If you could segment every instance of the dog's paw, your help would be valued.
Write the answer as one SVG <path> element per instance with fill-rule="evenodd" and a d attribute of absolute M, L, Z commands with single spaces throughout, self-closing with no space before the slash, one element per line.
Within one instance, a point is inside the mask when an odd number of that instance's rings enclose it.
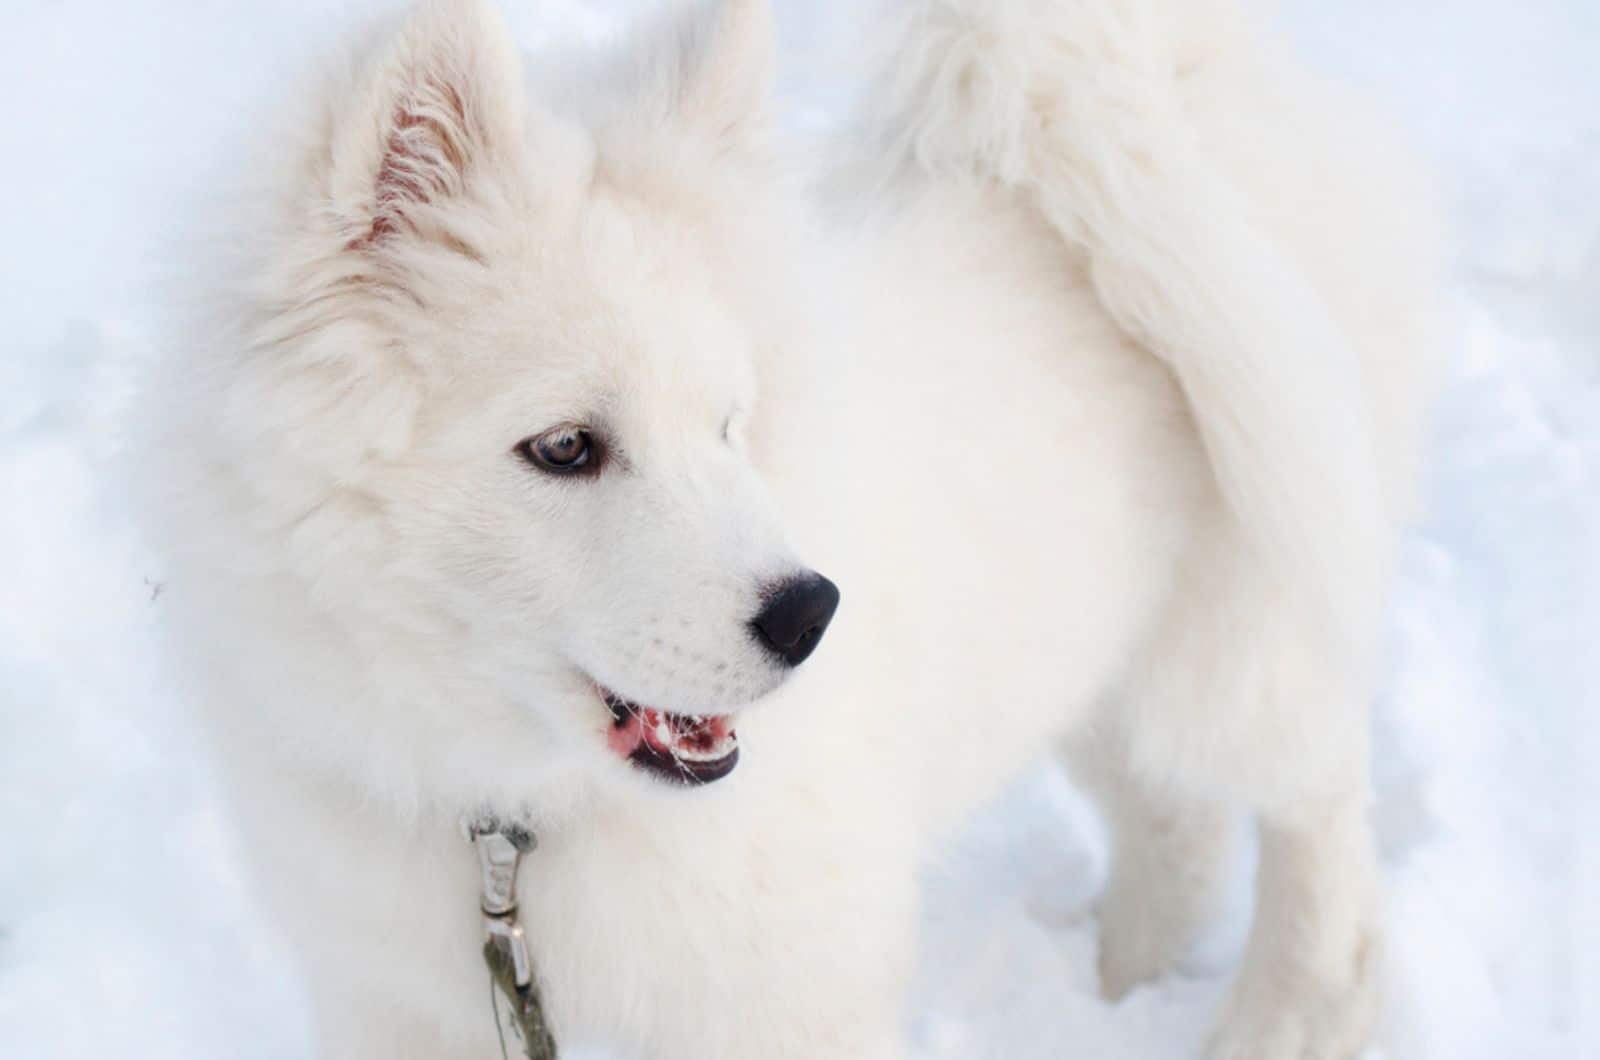
<path fill-rule="evenodd" d="M 1223 876 L 1221 860 L 1210 847 L 1199 854 L 1165 840 L 1159 856 L 1133 860 L 1134 869 L 1116 873 L 1098 905 L 1099 933 L 1098 967 L 1101 993 L 1106 1000 L 1117 1001 L 1137 987 L 1175 971 L 1190 952 L 1194 941 L 1217 911 L 1219 886 Z M 1142 836 L 1140 841 L 1148 845 L 1155 840 Z"/>
<path fill-rule="evenodd" d="M 1341 986 L 1293 981 L 1293 977 L 1273 983 L 1242 981 L 1237 987 L 1221 1023 L 1212 1036 L 1205 1055 L 1207 1060 L 1354 1060 L 1361 1055 L 1373 1036 L 1379 1013 L 1379 990 L 1370 976 L 1363 975 Z"/>
<path fill-rule="evenodd" d="M 1158 903 L 1140 900 L 1137 896 L 1111 895 L 1101 904 L 1098 961 L 1100 992 L 1105 1001 L 1119 1001 L 1136 987 L 1161 977 L 1174 969 L 1187 952 L 1195 929 L 1195 917 L 1187 910 L 1163 909 Z"/>

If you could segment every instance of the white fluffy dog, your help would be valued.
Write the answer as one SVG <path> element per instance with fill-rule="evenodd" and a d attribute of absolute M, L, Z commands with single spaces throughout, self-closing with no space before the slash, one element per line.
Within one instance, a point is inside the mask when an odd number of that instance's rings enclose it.
<path fill-rule="evenodd" d="M 764 3 L 725 0 L 663 22 L 609 61 L 522 64 L 497 16 L 470 1 L 427 6 L 368 40 L 264 146 L 271 194 L 228 222 L 232 264 L 207 256 L 214 296 L 162 376 L 159 530 L 175 558 L 168 604 L 220 749 L 262 880 L 311 977 L 322 1055 L 340 1060 L 499 1056 L 482 962 L 477 863 L 456 822 L 484 806 L 527 822 L 540 841 L 521 869 L 521 915 L 556 1038 L 664 1060 L 900 1057 L 901 994 L 913 953 L 918 857 L 931 839 L 1040 755 L 1067 753 L 1118 828 L 1117 856 L 1101 909 L 1103 989 L 1113 997 L 1175 965 L 1214 899 L 1239 813 L 1261 822 L 1258 900 L 1250 945 L 1209 1056 L 1261 1060 L 1351 1057 L 1370 1038 L 1378 1008 L 1375 863 L 1367 819 L 1367 702 L 1396 523 L 1405 514 L 1426 382 L 1423 238 L 1396 155 L 1336 97 L 1270 60 L 1261 38 L 1222 0 L 925 0 L 907 14 L 862 116 L 814 181 L 797 181 L 766 115 L 773 42 Z"/>

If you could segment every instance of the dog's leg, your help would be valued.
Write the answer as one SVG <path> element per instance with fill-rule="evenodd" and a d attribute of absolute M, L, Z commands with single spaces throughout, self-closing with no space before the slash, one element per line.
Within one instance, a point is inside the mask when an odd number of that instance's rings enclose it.
<path fill-rule="evenodd" d="M 1100 805 L 1112 834 L 1113 852 L 1110 874 L 1099 904 L 1099 972 L 1101 992 L 1109 1000 L 1119 1000 L 1135 987 L 1174 970 L 1219 906 L 1235 846 L 1237 816 L 1226 804 L 1191 798 L 1134 774 L 1120 735 L 1100 730 L 1068 747 L 1065 757 L 1072 774 Z"/>
<path fill-rule="evenodd" d="M 1299 752 L 1292 744 L 1316 739 L 1334 713 L 1297 700 L 1265 701 L 1263 710 L 1174 700 L 1136 714 L 1141 731 L 1132 749 L 1141 773 L 1102 763 L 1088 773 L 1089 788 L 1104 800 L 1117 837 L 1112 872 L 1101 906 L 1100 966 L 1102 990 L 1109 999 L 1173 968 L 1184 954 L 1226 885 L 1237 812 L 1253 812 L 1261 820 L 1255 915 L 1242 966 L 1207 1055 L 1212 1060 L 1350 1060 L 1373 1034 L 1379 1008 L 1377 859 L 1366 811 L 1365 760 L 1353 742 L 1329 734 L 1326 742 L 1343 746 L 1333 760 Z M 1159 774 L 1172 778 L 1177 788 L 1149 785 L 1138 777 Z M 1298 783 L 1296 764 L 1304 764 L 1306 783 Z"/>
<path fill-rule="evenodd" d="M 1244 963 L 1223 1020 L 1213 1036 L 1208 1055 L 1213 1060 L 1345 1058 L 1356 1055 L 1370 1037 L 1378 1015 L 1374 850 L 1363 799 L 1353 797 L 1309 804 L 1291 816 L 1262 822 L 1255 920 Z"/>
<path fill-rule="evenodd" d="M 1283 596 L 1235 535 L 1220 524 L 1204 531 L 1166 615 L 1109 720 L 1136 776 L 1158 778 L 1173 791 L 1198 793 L 1201 808 L 1167 809 L 1168 818 L 1135 825 L 1158 830 L 1138 842 L 1148 847 L 1194 840 L 1161 837 L 1162 824 L 1182 829 L 1206 820 L 1218 803 L 1255 816 L 1261 822 L 1256 915 L 1233 994 L 1212 1039 L 1210 1060 L 1350 1060 L 1372 1033 L 1378 1006 L 1376 856 L 1367 816 L 1368 746 L 1364 685 L 1321 649 L 1317 623 L 1283 606 Z M 1159 901 L 1175 901 L 1147 882 L 1134 888 Z M 1171 873 L 1160 862 L 1147 861 L 1143 871 Z"/>
<path fill-rule="evenodd" d="M 1377 857 L 1369 822 L 1368 729 L 1365 687 L 1343 670 L 1321 667 L 1309 646 L 1315 636 L 1263 601 L 1255 643 L 1263 658 L 1236 651 L 1223 668 L 1240 671 L 1231 681 L 1239 697 L 1219 704 L 1212 720 L 1224 733 L 1220 753 L 1195 756 L 1196 781 L 1209 781 L 1212 790 L 1238 792 L 1243 806 L 1261 821 L 1255 917 L 1242 968 L 1210 1049 L 1211 1060 L 1343 1060 L 1357 1055 L 1374 1031 L 1379 1006 Z"/>

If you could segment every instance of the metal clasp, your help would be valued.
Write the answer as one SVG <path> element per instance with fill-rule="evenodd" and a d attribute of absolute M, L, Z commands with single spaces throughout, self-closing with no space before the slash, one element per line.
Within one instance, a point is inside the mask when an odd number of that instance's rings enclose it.
<path fill-rule="evenodd" d="M 469 835 L 477 850 L 481 876 L 480 906 L 487 938 L 490 942 L 503 941 L 510 958 L 516 986 L 520 991 L 529 988 L 533 978 L 531 962 L 522 928 L 517 919 L 517 875 L 523 855 L 534 849 L 536 843 L 534 835 L 525 829 L 503 825 L 496 818 L 486 817 L 468 826 Z"/>

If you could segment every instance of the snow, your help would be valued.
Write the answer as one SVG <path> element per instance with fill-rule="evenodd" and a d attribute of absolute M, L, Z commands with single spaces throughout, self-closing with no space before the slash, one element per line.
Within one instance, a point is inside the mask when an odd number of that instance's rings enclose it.
<path fill-rule="evenodd" d="M 280 943 L 257 910 L 204 753 L 150 648 L 154 562 L 138 552 L 112 479 L 129 373 L 154 343 L 161 245 L 241 120 L 293 72 L 304 48 L 336 35 L 366 4 L 148 5 L 21 0 L 0 43 L 0 89 L 12 102 L 0 131 L 8 252 L 0 258 L 0 311 L 13 353 L 0 362 L 0 553 L 11 558 L 0 596 L 0 1056 L 306 1057 L 305 1005 Z M 1600 6 L 1584 1 L 1293 0 L 1282 21 L 1309 61 L 1383 98 L 1434 160 L 1456 226 L 1449 281 L 1451 379 L 1435 419 L 1426 521 L 1410 538 L 1391 623 L 1388 676 L 1377 710 L 1377 811 L 1386 868 L 1395 1009 L 1382 1055 L 1397 1060 L 1600 1056 L 1600 858 L 1589 831 L 1600 819 L 1600 722 L 1595 721 L 1596 655 L 1584 639 L 1597 580 L 1600 402 L 1600 85 L 1591 64 L 1600 42 Z M 919 1059 L 1080 1055 L 1104 1060 L 1191 1055 L 1223 990 L 1246 927 L 1248 896 L 1241 880 L 1230 914 L 1183 973 L 1109 1006 L 1095 997 L 1092 898 L 1105 869 L 1105 840 L 1092 813 L 1058 773 L 1040 769 L 980 816 L 928 874 L 927 938 L 908 1031 Z M 837 73 L 821 61 L 847 35 L 846 6 L 795 2 L 782 10 L 790 55 L 789 94 L 815 111 L 841 95 Z M 545 2 L 512 13 L 522 36 L 602 31 L 631 0 Z"/>

